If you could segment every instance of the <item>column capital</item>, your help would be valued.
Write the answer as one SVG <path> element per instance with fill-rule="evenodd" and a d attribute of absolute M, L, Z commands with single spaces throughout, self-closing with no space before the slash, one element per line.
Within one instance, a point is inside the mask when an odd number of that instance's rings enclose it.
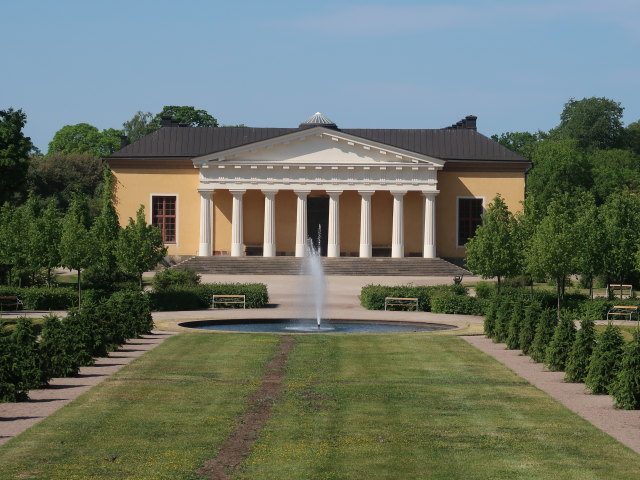
<path fill-rule="evenodd" d="M 331 196 L 338 196 L 342 194 L 343 192 L 343 190 L 325 190 L 328 195 Z"/>
<path fill-rule="evenodd" d="M 402 197 L 407 194 L 407 191 L 392 191 L 394 190 L 390 191 L 391 195 L 395 197 Z"/>
<path fill-rule="evenodd" d="M 262 193 L 266 196 L 273 196 L 277 194 L 279 190 L 277 189 L 261 189 Z"/>
<path fill-rule="evenodd" d="M 362 197 L 368 198 L 372 196 L 375 192 L 374 190 L 357 190 L 358 194 Z"/>
<path fill-rule="evenodd" d="M 306 197 L 309 193 L 310 195 L 311 190 L 294 190 L 294 193 L 299 197 Z"/>
<path fill-rule="evenodd" d="M 233 195 L 243 195 L 245 192 L 246 194 L 246 189 L 230 189 L 229 192 Z"/>
<path fill-rule="evenodd" d="M 198 188 L 197 191 L 201 194 L 215 195 L 215 190 L 212 188 Z"/>
<path fill-rule="evenodd" d="M 434 190 L 436 191 L 431 190 L 433 191 L 423 191 L 420 193 L 424 196 L 436 196 L 441 192 L 438 190 Z"/>

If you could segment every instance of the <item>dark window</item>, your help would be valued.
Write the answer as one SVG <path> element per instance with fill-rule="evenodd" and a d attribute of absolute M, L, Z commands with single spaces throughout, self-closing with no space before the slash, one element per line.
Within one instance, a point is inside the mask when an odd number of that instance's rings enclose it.
<path fill-rule="evenodd" d="M 476 228 L 481 224 L 481 216 L 483 212 L 482 199 L 468 198 L 458 198 L 458 246 L 462 246 L 466 244 L 469 239 L 474 236 Z"/>
<path fill-rule="evenodd" d="M 176 196 L 154 196 L 152 200 L 152 224 L 158 227 L 162 233 L 163 243 L 176 243 Z"/>

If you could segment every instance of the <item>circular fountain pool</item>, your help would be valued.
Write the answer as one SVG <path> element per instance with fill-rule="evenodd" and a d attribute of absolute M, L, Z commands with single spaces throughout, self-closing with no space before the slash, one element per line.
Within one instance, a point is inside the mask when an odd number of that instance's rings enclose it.
<path fill-rule="evenodd" d="M 427 332 L 453 329 L 457 327 L 451 325 L 428 323 L 419 323 L 380 321 L 346 320 L 339 319 L 323 320 L 319 328 L 314 320 L 286 319 L 255 319 L 249 320 L 244 319 L 240 320 L 226 320 L 222 321 L 214 320 L 183 322 L 180 326 L 197 329 L 231 332 L 274 333 L 302 333 L 307 334 L 356 333 L 396 333 Z"/>

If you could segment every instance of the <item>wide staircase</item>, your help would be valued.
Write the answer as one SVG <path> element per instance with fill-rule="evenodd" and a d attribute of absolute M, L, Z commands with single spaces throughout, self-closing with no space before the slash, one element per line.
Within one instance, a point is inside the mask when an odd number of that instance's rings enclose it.
<path fill-rule="evenodd" d="M 468 271 L 442 259 L 429 259 L 417 257 L 399 258 L 363 258 L 351 257 L 329 258 L 323 257 L 322 262 L 325 275 L 381 276 L 443 276 L 470 275 Z M 177 268 L 188 268 L 202 274 L 247 275 L 294 275 L 301 274 L 303 259 L 289 256 L 275 257 L 239 257 L 215 256 L 213 257 L 192 257 L 174 267 Z"/>

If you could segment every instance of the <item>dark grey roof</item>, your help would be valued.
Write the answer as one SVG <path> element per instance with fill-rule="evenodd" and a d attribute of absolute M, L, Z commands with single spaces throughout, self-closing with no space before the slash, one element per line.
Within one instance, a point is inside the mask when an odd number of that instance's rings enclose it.
<path fill-rule="evenodd" d="M 180 127 L 174 126 L 162 128 L 112 154 L 109 158 L 192 158 L 278 137 L 301 130 L 297 128 L 210 127 Z M 527 162 L 527 160 L 473 129 L 339 129 L 344 133 L 412 152 L 446 160 L 493 161 L 506 161 Z"/>

